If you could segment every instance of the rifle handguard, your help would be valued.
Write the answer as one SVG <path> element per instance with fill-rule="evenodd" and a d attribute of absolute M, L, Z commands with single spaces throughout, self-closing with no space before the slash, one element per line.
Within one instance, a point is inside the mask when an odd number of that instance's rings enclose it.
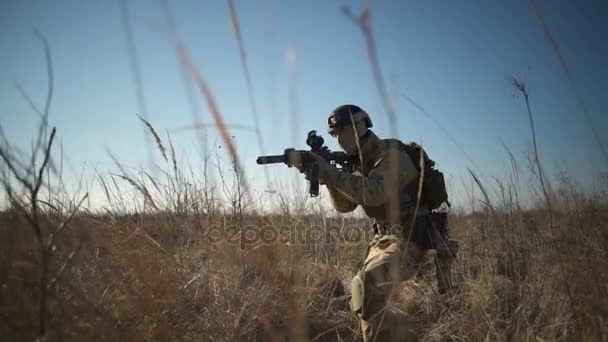
<path fill-rule="evenodd" d="M 329 163 L 335 166 L 340 165 L 341 169 L 352 172 L 353 168 L 358 162 L 357 158 L 347 155 L 343 152 L 330 151 L 324 144 L 323 138 L 317 135 L 315 130 L 308 132 L 306 143 L 311 148 L 310 151 L 318 155 Z M 316 162 L 315 158 L 307 153 L 303 153 L 299 155 L 304 159 L 299 162 L 304 165 L 305 173 L 309 181 L 309 193 L 311 197 L 317 197 L 319 193 L 319 166 Z M 296 150 L 293 148 L 287 148 L 282 155 L 278 155 L 260 156 L 256 159 L 256 163 L 260 165 L 265 164 L 272 164 L 283 163 L 290 167 L 294 166 L 294 158 Z M 310 152 L 308 151 L 298 151 L 299 152 Z"/>

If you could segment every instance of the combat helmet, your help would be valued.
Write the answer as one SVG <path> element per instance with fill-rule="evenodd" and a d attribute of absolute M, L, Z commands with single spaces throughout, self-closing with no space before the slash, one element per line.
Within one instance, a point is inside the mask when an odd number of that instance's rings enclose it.
<path fill-rule="evenodd" d="M 372 122 L 368 114 L 358 106 L 350 104 L 346 104 L 340 106 L 336 108 L 329 114 L 328 121 L 328 133 L 333 135 L 336 129 L 341 128 L 352 125 L 351 120 L 351 114 L 353 123 L 364 122 L 366 127 L 369 128 L 373 126 Z"/>

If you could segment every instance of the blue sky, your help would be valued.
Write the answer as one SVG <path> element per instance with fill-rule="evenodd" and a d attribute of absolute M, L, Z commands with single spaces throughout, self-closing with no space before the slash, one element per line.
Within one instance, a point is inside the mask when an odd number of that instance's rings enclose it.
<path fill-rule="evenodd" d="M 443 124 L 473 158 L 484 175 L 501 177 L 507 173 L 508 159 L 499 138 L 523 161 L 531 140 L 525 105 L 508 81 L 511 74 L 526 80 L 536 123 L 540 153 L 546 169 L 562 167 L 581 182 L 588 182 L 593 170 L 607 167 L 570 87 L 527 1 L 431 1 L 372 1 L 374 35 L 385 82 L 393 81 L 394 94 L 408 94 Z M 34 137 L 37 118 L 15 88 L 17 80 L 42 108 L 46 91 L 46 72 L 42 47 L 32 33 L 33 25 L 43 32 L 51 46 L 55 79 L 55 91 L 49 122 L 56 127 L 67 157 L 66 166 L 76 177 L 85 165 L 103 170 L 115 170 L 106 150 L 110 150 L 127 166 L 145 165 L 147 153 L 142 126 L 135 114 L 138 110 L 119 1 L 64 1 L 4 0 L 0 5 L 0 122 L 10 141 L 27 149 Z M 370 112 L 378 135 L 387 137 L 390 131 L 369 64 L 362 33 L 339 9 L 347 3 L 356 14 L 362 9 L 362 1 L 313 1 L 235 0 L 244 40 L 267 154 L 279 153 L 287 146 L 305 148 L 304 137 L 310 128 L 325 132 L 326 115 L 342 103 L 355 103 Z M 253 126 L 252 112 L 226 1 L 179 1 L 171 1 L 178 30 L 195 62 L 211 88 L 227 123 Z M 558 42 L 569 67 L 577 91 L 581 94 L 604 144 L 608 143 L 607 96 L 608 83 L 607 52 L 608 31 L 603 19 L 608 13 L 606 1 L 539 1 L 539 5 Z M 181 71 L 165 27 L 161 1 L 128 1 L 140 62 L 149 120 L 161 132 L 192 124 L 193 120 Z M 433 123 L 398 95 L 395 102 L 400 140 L 421 141 L 454 185 L 452 197 L 464 199 L 459 178 L 467 176 L 468 160 Z M 231 131 L 254 187 L 263 190 L 263 173 L 254 159 L 260 153 L 255 136 L 251 132 Z M 197 142 L 194 132 L 172 132 L 172 139 L 185 162 L 195 157 Z M 294 68 L 298 111 L 291 112 L 288 51 L 295 52 Z M 196 113 L 205 123 L 213 122 L 204 100 L 196 91 Z M 269 166 L 274 174 L 291 174 L 296 171 Z M 217 134 L 210 131 L 210 141 L 217 140 Z M 295 138 L 292 117 L 297 117 Z M 325 135 L 331 149 L 337 146 Z"/>

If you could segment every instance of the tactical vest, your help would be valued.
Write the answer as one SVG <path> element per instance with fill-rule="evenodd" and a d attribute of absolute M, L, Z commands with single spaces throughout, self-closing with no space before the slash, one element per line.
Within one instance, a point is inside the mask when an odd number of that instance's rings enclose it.
<path fill-rule="evenodd" d="M 399 148 L 407 153 L 419 173 L 419 177 L 423 177 L 422 183 L 421 202 L 431 210 L 438 208 L 444 203 L 451 206 L 449 201 L 443 173 L 436 169 L 436 164 L 433 160 L 429 158 L 426 152 L 420 145 L 412 142 L 406 144 L 396 139 L 387 139 L 391 144 L 398 144 Z M 412 185 L 410 191 L 419 192 L 419 178 L 417 184 Z"/>
<path fill-rule="evenodd" d="M 396 139 L 381 139 L 381 150 L 374 157 L 363 161 L 363 165 L 359 165 L 355 167 L 355 173 L 367 176 L 379 159 L 388 152 L 390 147 L 394 147 L 401 153 L 406 153 L 412 162 L 418 174 L 414 181 L 408 184 L 401 184 L 398 193 L 399 222 L 403 225 L 406 221 L 410 222 L 415 212 L 417 216 L 429 214 L 430 210 L 438 208 L 441 204 L 445 202 L 449 205 L 445 183 L 443 174 L 435 168 L 435 162 L 429 158 L 420 145 L 413 143 L 406 144 Z M 387 217 L 387 204 L 377 206 L 361 205 L 364 211 L 368 217 L 373 218 L 380 222 L 386 222 Z M 417 211 L 416 208 L 417 198 L 419 186 L 420 175 L 423 175 L 422 188 L 420 201 Z"/>

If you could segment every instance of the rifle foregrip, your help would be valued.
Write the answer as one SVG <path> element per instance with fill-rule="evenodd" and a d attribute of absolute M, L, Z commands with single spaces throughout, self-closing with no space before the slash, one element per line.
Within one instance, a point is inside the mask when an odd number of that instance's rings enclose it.
<path fill-rule="evenodd" d="M 317 197 L 319 193 L 319 167 L 315 162 L 311 167 L 309 171 L 309 193 L 311 197 Z"/>
<path fill-rule="evenodd" d="M 284 155 L 276 155 L 260 156 L 256 159 L 256 163 L 259 164 L 266 164 L 283 163 L 287 163 L 287 159 L 286 155 L 282 154 Z"/>

